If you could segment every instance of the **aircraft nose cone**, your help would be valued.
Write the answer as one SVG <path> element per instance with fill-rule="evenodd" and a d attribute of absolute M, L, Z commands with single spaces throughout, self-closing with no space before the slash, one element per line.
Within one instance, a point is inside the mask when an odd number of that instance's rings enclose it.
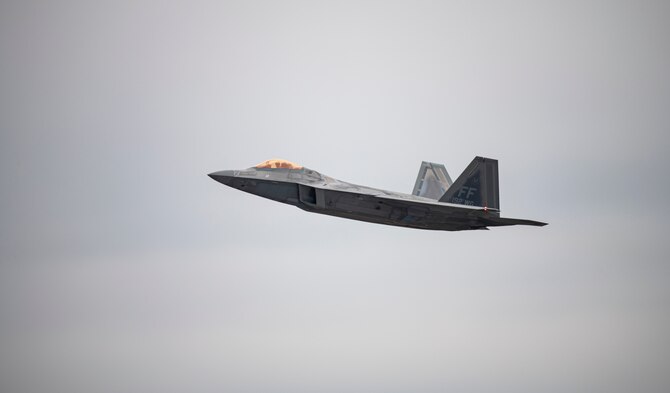
<path fill-rule="evenodd" d="M 233 170 L 225 170 L 221 171 L 215 172 L 208 174 L 208 176 L 217 181 L 223 184 L 228 185 L 230 186 L 235 176 L 235 174 Z"/>

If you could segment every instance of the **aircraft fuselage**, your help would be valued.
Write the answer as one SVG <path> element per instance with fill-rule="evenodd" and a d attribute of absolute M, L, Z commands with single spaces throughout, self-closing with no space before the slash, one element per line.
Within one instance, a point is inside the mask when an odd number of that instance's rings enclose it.
<path fill-rule="evenodd" d="M 524 224 L 529 225 L 545 225 L 536 221 L 499 218 L 498 210 L 480 207 L 446 203 L 418 196 L 393 192 L 352 184 L 328 177 L 308 168 L 300 167 L 300 169 L 280 168 L 250 168 L 245 170 L 221 171 L 208 175 L 215 180 L 233 188 L 279 202 L 295 206 L 306 211 L 374 223 L 422 229 L 454 231 L 462 230 L 481 229 L 492 226 Z"/>

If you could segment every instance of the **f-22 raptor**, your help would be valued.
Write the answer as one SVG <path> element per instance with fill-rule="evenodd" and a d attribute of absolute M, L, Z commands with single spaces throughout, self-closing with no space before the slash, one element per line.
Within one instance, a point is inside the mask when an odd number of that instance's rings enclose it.
<path fill-rule="evenodd" d="M 452 231 L 489 229 L 488 227 L 520 225 L 543 226 L 547 223 L 523 219 L 501 218 L 500 213 L 498 178 L 498 160 L 476 157 L 453 183 L 444 165 L 423 161 L 411 195 L 356 185 L 335 179 L 310 169 L 285 160 L 276 159 L 265 161 L 253 167 L 242 170 L 225 170 L 208 174 L 211 178 L 225 185 L 266 198 L 295 206 L 306 211 L 374 223 L 420 229 Z"/>

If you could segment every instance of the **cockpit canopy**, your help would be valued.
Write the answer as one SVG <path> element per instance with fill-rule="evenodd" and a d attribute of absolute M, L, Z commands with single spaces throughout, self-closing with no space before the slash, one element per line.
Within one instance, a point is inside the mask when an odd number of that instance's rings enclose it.
<path fill-rule="evenodd" d="M 280 168 L 291 169 L 303 169 L 303 167 L 289 161 L 280 159 L 270 159 L 272 160 L 267 160 L 263 162 L 256 165 L 255 168 L 260 169 L 276 169 Z"/>

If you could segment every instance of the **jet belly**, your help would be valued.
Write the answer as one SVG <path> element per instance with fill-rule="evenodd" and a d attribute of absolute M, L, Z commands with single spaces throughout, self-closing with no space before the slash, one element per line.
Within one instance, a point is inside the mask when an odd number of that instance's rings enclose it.
<path fill-rule="evenodd" d="M 311 204 L 302 202 L 297 206 L 302 209 L 311 212 L 352 219 L 362 221 L 392 225 L 402 225 L 399 220 L 406 215 L 401 208 L 392 206 L 370 196 L 348 192 L 337 191 L 324 189 L 317 189 L 317 195 L 321 194 L 323 199 L 321 201 L 317 196 L 317 204 Z"/>
<path fill-rule="evenodd" d="M 469 215 L 470 211 L 462 212 L 449 212 L 447 208 L 437 209 L 427 205 L 356 192 L 335 190 L 304 185 L 300 185 L 300 203 L 296 205 L 301 209 L 311 212 L 375 223 L 424 229 L 453 230 L 484 226 L 477 223 L 475 218 Z M 311 195 L 315 196 L 313 201 Z"/>

